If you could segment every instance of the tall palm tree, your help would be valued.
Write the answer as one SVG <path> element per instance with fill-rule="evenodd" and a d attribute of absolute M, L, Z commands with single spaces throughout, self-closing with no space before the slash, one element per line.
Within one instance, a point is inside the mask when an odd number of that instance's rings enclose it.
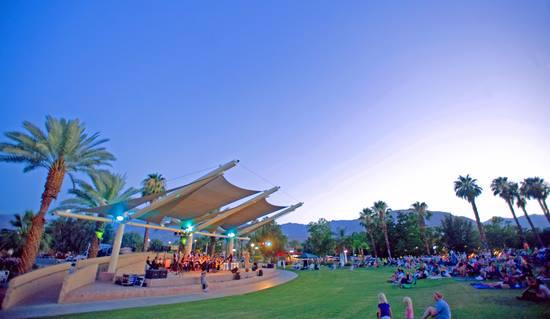
<path fill-rule="evenodd" d="M 526 210 L 526 206 L 527 202 L 526 198 L 518 191 L 518 185 L 515 183 L 513 183 L 515 188 L 514 196 L 516 197 L 516 203 L 519 208 L 521 208 L 535 236 L 538 243 L 539 243 L 540 247 L 544 247 L 544 244 L 540 236 L 531 219 Z"/>
<path fill-rule="evenodd" d="M 373 209 L 378 215 L 380 224 L 384 233 L 384 235 L 388 256 L 390 259 L 391 257 L 391 249 L 388 234 L 386 219 L 386 215 L 389 211 L 388 205 L 383 201 L 378 201 L 374 203 Z"/>
<path fill-rule="evenodd" d="M 477 207 L 475 202 L 475 198 L 481 194 L 482 188 L 477 184 L 477 180 L 473 178 L 468 175 L 464 176 L 459 176 L 457 180 L 454 183 L 454 190 L 457 197 L 465 199 L 471 204 L 473 209 L 478 229 L 480 235 L 480 239 L 484 248 L 488 248 L 487 242 L 484 229 L 480 219 Z"/>
<path fill-rule="evenodd" d="M 550 212 L 546 203 L 546 199 L 550 191 L 550 186 L 542 178 L 538 177 L 531 177 L 524 179 L 521 183 L 521 187 L 520 189 L 523 195 L 528 199 L 536 199 L 540 206 L 544 214 L 550 223 Z"/>
<path fill-rule="evenodd" d="M 115 174 L 105 170 L 91 171 L 89 175 L 91 183 L 80 179 L 75 180 L 75 188 L 68 190 L 73 197 L 62 201 L 58 209 L 74 209 L 76 210 L 114 204 L 128 200 L 140 190 L 132 187 L 125 189 L 125 177 L 121 175 Z M 88 253 L 88 258 L 93 258 L 97 257 L 101 236 L 103 232 L 104 222 L 96 222 L 96 235 L 93 240 Z"/>
<path fill-rule="evenodd" d="M 427 213 L 428 205 L 424 202 L 421 203 L 417 201 L 417 202 L 413 203 L 411 207 L 417 215 L 418 219 L 420 234 L 424 243 L 426 251 L 427 254 L 430 255 L 430 246 L 428 240 L 426 236 L 426 227 L 425 220 L 427 217 L 428 211 Z"/>
<path fill-rule="evenodd" d="M 147 196 L 149 195 L 162 193 L 166 191 L 166 180 L 161 174 L 157 173 L 153 173 L 148 175 L 142 182 L 142 196 Z M 143 242 L 144 251 L 148 251 L 147 250 L 149 243 L 149 228 L 145 228 L 144 233 L 144 244 Z"/>
<path fill-rule="evenodd" d="M 518 232 L 522 241 L 525 242 L 525 237 L 523 231 L 515 212 L 513 205 L 515 198 L 515 192 L 517 192 L 517 184 L 512 182 L 508 181 L 507 177 L 498 177 L 493 180 L 491 184 L 491 188 L 493 192 L 494 196 L 500 196 L 507 204 L 512 214 L 518 229 Z"/>
<path fill-rule="evenodd" d="M 45 168 L 48 172 L 39 210 L 33 218 L 21 256 L 21 263 L 18 270 L 22 273 L 29 271 L 32 267 L 39 249 L 40 241 L 44 230 L 45 216 L 53 200 L 57 198 L 66 174 L 73 179 L 73 174 L 77 172 L 87 172 L 101 165 L 107 165 L 116 158 L 101 145 L 108 141 L 107 139 L 99 139 L 99 133 L 90 134 L 86 133 L 85 125 L 77 119 L 73 120 L 59 119 L 48 116 L 46 120 L 46 133 L 30 122 L 24 121 L 23 126 L 27 132 L 10 132 L 4 133 L 10 142 L 0 143 L 0 162 L 25 163 L 24 172 L 28 172 L 38 168 Z"/>
<path fill-rule="evenodd" d="M 375 257 L 378 258 L 375 238 L 374 237 L 374 229 L 375 225 L 374 221 L 374 217 L 376 213 L 371 209 L 369 208 L 364 208 L 360 213 L 361 221 L 362 219 L 361 224 L 366 230 L 368 234 L 371 241 L 372 246 Z"/>

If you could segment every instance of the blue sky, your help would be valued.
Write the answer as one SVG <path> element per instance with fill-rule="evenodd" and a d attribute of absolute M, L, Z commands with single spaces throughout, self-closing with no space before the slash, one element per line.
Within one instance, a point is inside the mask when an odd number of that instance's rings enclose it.
<path fill-rule="evenodd" d="M 482 220 L 494 215 L 509 216 L 506 205 L 487 191 L 492 178 L 503 175 L 516 180 L 536 174 L 550 180 L 549 118 L 550 112 L 550 1 L 385 2 L 283 1 L 148 2 L 132 1 L 106 2 L 0 2 L 0 127 L 3 131 L 20 129 L 23 119 L 42 124 L 47 114 L 82 119 L 89 129 L 111 139 L 108 147 L 118 158 L 113 170 L 127 175 L 129 185 L 137 186 L 147 173 L 161 172 L 174 187 L 199 175 L 191 173 L 239 158 L 243 165 L 227 173 L 230 180 L 247 187 L 266 189 L 273 183 L 284 187 L 272 200 L 275 204 L 290 204 L 304 200 L 305 206 L 281 221 L 307 222 L 322 217 L 330 219 L 355 219 L 360 209 L 383 199 L 394 209 L 405 208 L 416 200 L 425 201 L 433 208 L 471 217 L 469 204 L 453 196 L 452 181 L 460 174 L 473 174 L 486 190 L 478 202 Z M 23 174 L 21 165 L 0 164 L 0 214 L 10 214 L 37 208 L 46 172 Z M 534 202 L 527 207 L 534 213 L 541 213 Z M 263 180 L 246 169 L 262 174 Z"/>

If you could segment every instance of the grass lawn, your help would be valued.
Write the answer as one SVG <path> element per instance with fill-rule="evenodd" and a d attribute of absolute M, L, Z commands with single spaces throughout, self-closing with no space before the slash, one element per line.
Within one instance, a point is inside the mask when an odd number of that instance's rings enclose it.
<path fill-rule="evenodd" d="M 348 270 L 331 271 L 324 269 L 316 272 L 305 271 L 299 272 L 298 278 L 286 284 L 259 292 L 245 295 L 178 304 L 147 307 L 67 316 L 62 318 L 152 318 L 156 319 L 167 318 L 271 318 L 376 318 L 377 295 L 380 291 L 386 293 L 393 310 L 394 318 L 403 318 L 403 296 L 410 296 L 413 300 L 416 318 L 420 317 L 426 307 L 433 304 L 432 295 L 433 291 L 438 290 L 444 294 L 451 307 L 453 318 L 550 318 L 550 304 L 538 304 L 514 299 L 519 290 L 475 290 L 467 283 L 457 282 L 452 279 L 432 280 L 420 280 L 414 289 L 400 289 L 385 282 L 390 276 L 390 269 L 358 269 L 352 272 Z"/>

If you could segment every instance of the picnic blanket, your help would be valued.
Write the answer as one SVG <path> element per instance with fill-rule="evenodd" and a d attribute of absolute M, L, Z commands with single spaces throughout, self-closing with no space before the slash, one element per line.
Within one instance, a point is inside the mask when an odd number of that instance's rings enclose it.
<path fill-rule="evenodd" d="M 469 284 L 474 288 L 477 289 L 504 289 L 500 286 L 491 286 L 486 284 L 480 283 L 473 283 Z M 522 289 L 522 287 L 520 286 L 513 286 L 508 289 Z"/>

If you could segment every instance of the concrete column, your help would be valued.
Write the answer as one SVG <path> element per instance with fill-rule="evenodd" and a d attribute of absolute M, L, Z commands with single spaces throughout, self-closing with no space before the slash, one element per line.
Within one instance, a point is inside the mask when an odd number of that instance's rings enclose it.
<path fill-rule="evenodd" d="M 191 252 L 193 248 L 193 233 L 191 233 L 187 236 L 187 240 L 185 246 L 185 255 L 189 255 Z"/>
<path fill-rule="evenodd" d="M 228 248 L 227 252 L 228 250 L 227 256 L 231 255 L 232 254 L 233 254 L 233 258 L 234 256 L 235 258 L 233 250 L 234 248 L 234 238 L 229 238 L 228 241 Z"/>
<path fill-rule="evenodd" d="M 119 224 L 117 230 L 113 244 L 111 257 L 108 268 L 108 272 L 111 273 L 115 273 L 116 271 L 122 241 L 123 233 L 124 235 L 125 224 Z"/>

